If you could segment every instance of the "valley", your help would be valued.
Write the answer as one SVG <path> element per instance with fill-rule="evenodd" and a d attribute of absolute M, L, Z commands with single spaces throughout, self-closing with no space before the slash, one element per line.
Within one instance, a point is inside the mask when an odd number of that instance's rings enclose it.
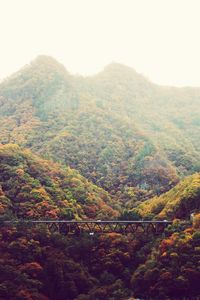
<path fill-rule="evenodd" d="M 200 259 L 200 88 L 158 86 L 131 68 L 117 63 L 110 64 L 101 72 L 93 76 L 84 77 L 70 74 L 64 66 L 50 56 L 39 56 L 29 64 L 0 83 L 0 271 L 0 299 L 17 300 L 125 300 L 132 298 L 147 299 L 199 299 Z M 109 222 L 136 221 L 169 223 L 159 236 L 142 234 L 138 236 L 131 232 L 124 235 L 113 230 L 102 234 L 71 236 L 63 235 L 56 231 L 52 232 L 45 226 L 28 227 L 23 225 L 4 226 L 6 220 L 44 221 L 49 220 L 53 222 L 64 220 L 72 222 Z"/>

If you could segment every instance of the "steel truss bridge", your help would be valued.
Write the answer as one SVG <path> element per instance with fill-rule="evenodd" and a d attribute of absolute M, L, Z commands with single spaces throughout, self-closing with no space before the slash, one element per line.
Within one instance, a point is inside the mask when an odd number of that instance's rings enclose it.
<path fill-rule="evenodd" d="M 58 232 L 65 235 L 78 235 L 86 233 L 90 235 L 99 234 L 111 233 L 130 234 L 148 234 L 159 235 L 163 233 L 168 225 L 172 224 L 172 221 L 146 221 L 142 220 L 138 221 L 116 220 L 85 220 L 81 221 L 53 220 L 17 220 L 13 221 L 9 220 L 5 220 L 0 222 L 4 226 L 24 226 L 29 227 L 42 226 L 46 228 L 51 232 Z"/>

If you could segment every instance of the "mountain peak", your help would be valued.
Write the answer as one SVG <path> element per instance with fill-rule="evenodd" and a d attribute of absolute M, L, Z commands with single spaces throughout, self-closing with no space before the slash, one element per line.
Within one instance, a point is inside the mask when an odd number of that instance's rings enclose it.
<path fill-rule="evenodd" d="M 118 78 L 118 80 L 122 81 L 133 80 L 137 82 L 141 82 L 146 83 L 150 81 L 144 76 L 136 71 L 135 69 L 123 64 L 115 62 L 110 62 L 112 63 L 108 64 L 100 74 L 100 75 L 107 76 L 114 78 Z"/>
<path fill-rule="evenodd" d="M 33 61 L 40 63 L 41 62 L 51 62 L 49 63 L 53 62 L 59 64 L 60 64 L 56 59 L 51 56 L 47 55 L 46 55 L 40 54 L 42 55 L 38 55 Z"/>
<path fill-rule="evenodd" d="M 113 61 L 114 62 L 112 62 L 106 66 L 105 66 L 104 70 L 107 71 L 115 71 L 122 70 L 137 73 L 134 69 L 126 65 Z"/>
<path fill-rule="evenodd" d="M 69 74 L 65 67 L 55 59 L 53 57 L 45 55 L 39 55 L 31 62 L 29 66 L 33 67 L 34 68 L 38 68 L 43 69 L 49 71 L 55 71 L 57 74 L 57 72 L 66 74 L 70 75 Z"/>
<path fill-rule="evenodd" d="M 13 96 L 17 95 L 16 90 L 21 90 L 30 87 L 30 86 L 35 89 L 39 89 L 41 86 L 41 82 L 44 89 L 50 88 L 48 87 L 52 85 L 52 82 L 70 82 L 71 76 L 62 64 L 57 61 L 57 60 L 50 56 L 43 55 L 39 55 L 32 61 L 28 64 L 23 67 L 18 71 L 10 76 L 5 81 L 1 83 L 1 90 L 3 94 L 3 90 L 8 90 L 9 96 L 12 89 L 13 93 Z"/>

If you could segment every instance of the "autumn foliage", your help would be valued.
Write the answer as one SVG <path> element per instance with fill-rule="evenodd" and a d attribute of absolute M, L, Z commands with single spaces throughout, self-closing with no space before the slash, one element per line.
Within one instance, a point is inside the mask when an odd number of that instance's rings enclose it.
<path fill-rule="evenodd" d="M 200 90 L 196 88 L 177 88 L 157 86 L 128 67 L 113 63 L 106 67 L 104 71 L 92 77 L 71 76 L 64 67 L 51 57 L 40 56 L 21 70 L 0 83 L 0 300 L 125 300 L 138 298 L 148 300 L 200 299 L 200 213 L 200 141 L 199 137 L 200 125 Z M 141 234 L 136 236 L 132 234 L 124 235 L 113 233 L 108 234 L 71 236 L 52 232 L 45 226 L 8 225 L 5 220 L 84 220 L 89 219 L 154 220 L 173 220 L 172 224 L 165 228 L 163 235 Z"/>

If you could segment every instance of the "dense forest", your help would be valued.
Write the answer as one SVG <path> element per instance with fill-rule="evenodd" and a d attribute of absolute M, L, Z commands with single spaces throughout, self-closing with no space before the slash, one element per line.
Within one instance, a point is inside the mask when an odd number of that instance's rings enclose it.
<path fill-rule="evenodd" d="M 93 77 L 80 77 L 70 75 L 63 66 L 50 57 L 41 56 L 2 83 L 0 87 L 0 113 L 1 143 L 17 143 L 24 147 L 29 148 L 46 158 L 55 160 L 76 169 L 85 177 L 110 192 L 113 196 L 125 200 L 134 190 L 139 196 L 140 201 L 168 190 L 172 187 L 184 176 L 200 171 L 199 158 L 199 145 L 200 112 L 199 105 L 200 89 L 184 88 L 171 88 L 156 86 L 128 67 L 115 63 L 107 66 L 103 72 Z"/>
<path fill-rule="evenodd" d="M 199 299 L 200 295 L 200 150 L 200 88 L 179 88 L 158 86 L 128 67 L 115 63 L 110 64 L 100 73 L 91 77 L 72 76 L 60 63 L 48 56 L 40 56 L 0 84 L 0 271 L 0 299 L 17 300 L 107 300 L 150 299 Z M 172 222 L 161 236 L 110 233 L 99 235 L 65 236 L 58 233 L 52 233 L 44 226 L 37 226 L 30 228 L 24 225 L 5 225 L 3 221 L 11 219 L 40 220 L 50 219 L 81 220 L 171 220 Z"/>

